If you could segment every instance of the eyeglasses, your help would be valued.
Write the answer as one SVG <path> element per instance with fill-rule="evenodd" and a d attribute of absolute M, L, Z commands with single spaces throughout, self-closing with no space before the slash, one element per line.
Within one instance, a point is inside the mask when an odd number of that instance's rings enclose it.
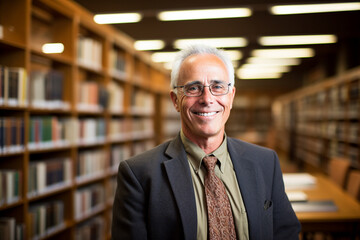
<path fill-rule="evenodd" d="M 213 83 L 207 86 L 203 85 L 199 83 L 191 83 L 181 86 L 174 86 L 174 88 L 182 88 L 185 95 L 191 97 L 197 97 L 202 95 L 205 87 L 209 87 L 209 89 L 212 95 L 217 96 L 225 95 L 229 92 L 229 88 L 231 85 L 231 83 L 216 82 L 218 83 Z"/>

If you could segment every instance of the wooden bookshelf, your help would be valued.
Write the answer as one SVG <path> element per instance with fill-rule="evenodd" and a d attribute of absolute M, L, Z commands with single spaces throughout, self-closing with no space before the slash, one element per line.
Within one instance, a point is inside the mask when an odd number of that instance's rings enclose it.
<path fill-rule="evenodd" d="M 360 169 L 360 114 L 360 68 L 356 67 L 340 75 L 326 80 L 322 82 L 290 93 L 277 98 L 273 105 L 273 113 L 276 125 L 278 147 L 288 153 L 291 160 L 295 161 L 301 166 L 308 167 L 309 169 L 326 173 L 328 168 L 329 159 L 340 156 L 349 159 L 353 168 Z"/>
<path fill-rule="evenodd" d="M 169 100 L 169 73 L 159 65 L 151 61 L 149 55 L 134 50 L 132 39 L 108 25 L 99 25 L 94 23 L 92 14 L 72 1 L 52 0 L 0 0 L 0 64 L 1 68 L 0 97 L 0 187 L 0 228 L 13 224 L 20 239 L 84 239 L 91 229 L 96 232 L 98 239 L 110 239 L 112 201 L 116 184 L 117 167 L 121 161 L 150 148 L 175 135 L 173 129 L 166 126 L 169 121 L 180 126 L 178 114 L 171 112 L 172 105 Z M 48 54 L 43 52 L 43 45 L 49 43 L 62 43 L 64 50 L 58 53 Z"/>
<path fill-rule="evenodd" d="M 246 141 L 264 146 L 268 145 L 267 139 L 268 135 L 271 130 L 273 122 L 271 112 L 271 103 L 274 97 L 272 93 L 248 93 L 239 91 L 234 99 L 233 106 L 230 116 L 226 124 L 226 132 L 228 136 L 238 138 Z"/>

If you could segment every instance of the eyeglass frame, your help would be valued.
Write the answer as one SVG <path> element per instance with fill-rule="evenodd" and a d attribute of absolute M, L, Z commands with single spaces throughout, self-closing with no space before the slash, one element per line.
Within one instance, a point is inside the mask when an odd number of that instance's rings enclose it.
<path fill-rule="evenodd" d="M 175 86 L 172 88 L 177 89 L 175 88 L 180 88 L 184 89 L 187 86 L 195 84 L 202 86 L 202 88 L 199 95 L 187 95 L 185 90 L 184 92 L 183 90 L 184 95 L 190 97 L 198 97 L 202 95 L 204 91 L 205 87 L 209 87 L 209 89 L 210 93 L 214 96 L 223 96 L 229 93 L 230 88 L 232 85 L 232 83 L 225 83 L 221 81 L 217 82 L 214 82 L 209 85 L 204 85 L 200 83 L 195 82 L 186 84 L 185 85 Z M 219 84 L 222 83 L 226 85 L 227 86 L 227 90 L 226 93 L 220 94 L 214 94 L 211 89 L 210 87 L 215 84 Z"/>

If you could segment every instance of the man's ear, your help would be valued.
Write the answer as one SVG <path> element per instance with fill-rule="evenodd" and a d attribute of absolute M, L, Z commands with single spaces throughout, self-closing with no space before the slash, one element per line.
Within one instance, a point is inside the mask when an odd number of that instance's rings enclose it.
<path fill-rule="evenodd" d="M 180 112 L 180 109 L 178 103 L 178 98 L 176 94 L 172 91 L 171 90 L 170 95 L 171 99 L 175 108 L 177 111 L 178 112 Z"/>
<path fill-rule="evenodd" d="M 232 88 L 232 92 L 231 95 L 232 93 L 232 98 L 230 108 L 231 110 L 233 106 L 234 96 L 235 98 L 236 89 L 234 85 Z"/>

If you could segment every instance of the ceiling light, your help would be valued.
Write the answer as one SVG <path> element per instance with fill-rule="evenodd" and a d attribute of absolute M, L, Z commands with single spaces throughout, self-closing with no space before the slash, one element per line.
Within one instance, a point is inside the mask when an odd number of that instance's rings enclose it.
<path fill-rule="evenodd" d="M 152 61 L 157 62 L 172 62 L 174 60 L 175 56 L 178 52 L 156 52 L 151 55 L 151 57 Z"/>
<path fill-rule="evenodd" d="M 178 49 L 183 49 L 190 45 L 199 44 L 207 45 L 210 46 L 218 48 L 224 48 L 239 47 L 243 47 L 247 45 L 247 41 L 245 38 L 237 37 L 232 37 L 228 38 L 206 38 L 186 39 L 179 39 L 174 42 L 174 47 Z"/>
<path fill-rule="evenodd" d="M 353 11 L 360 10 L 360 2 L 348 2 L 346 3 L 334 3 L 314 4 L 310 4 L 288 5 L 282 5 L 272 6 L 270 10 L 271 13 L 277 15 L 299 14 L 316 13 L 332 12 L 347 11 Z"/>
<path fill-rule="evenodd" d="M 263 73 L 284 72 L 288 72 L 290 71 L 290 67 L 288 66 L 276 66 L 257 64 L 243 64 L 239 70 L 240 72 L 251 73 Z"/>
<path fill-rule="evenodd" d="M 226 8 L 222 9 L 213 9 L 193 10 L 171 11 L 166 11 L 160 12 L 157 16 L 159 20 L 164 21 L 173 21 L 190 20 L 211 19 L 230 18 L 234 18 L 247 17 L 251 16 L 251 10 L 248 8 Z"/>
<path fill-rule="evenodd" d="M 226 53 L 232 61 L 236 61 L 241 59 L 242 58 L 242 54 L 241 51 L 237 50 L 227 50 L 225 51 Z"/>
<path fill-rule="evenodd" d="M 297 58 L 267 58 L 249 57 L 246 62 L 248 63 L 257 64 L 276 65 L 288 66 L 299 65 L 301 62 L 301 60 Z"/>
<path fill-rule="evenodd" d="M 334 35 L 296 35 L 292 36 L 270 36 L 260 37 L 258 41 L 260 45 L 266 46 L 287 45 L 295 45 L 316 44 L 325 44 L 336 43 L 337 39 L 338 38 Z"/>
<path fill-rule="evenodd" d="M 62 53 L 64 50 L 64 45 L 61 43 L 47 43 L 42 46 L 42 52 L 48 54 Z"/>
<path fill-rule="evenodd" d="M 115 13 L 111 14 L 98 14 L 94 16 L 94 21 L 99 24 L 111 24 L 130 23 L 138 22 L 140 21 L 142 17 L 141 14 L 137 13 Z"/>
<path fill-rule="evenodd" d="M 164 41 L 160 40 L 138 40 L 140 41 L 136 41 L 134 44 L 135 49 L 140 51 L 153 50 L 158 50 L 164 48 L 165 44 Z"/>
<path fill-rule="evenodd" d="M 282 74 L 283 73 L 244 73 L 237 71 L 237 73 L 236 74 L 239 79 L 245 79 L 243 80 L 250 79 L 276 79 L 281 78 Z"/>
<path fill-rule="evenodd" d="M 254 57 L 272 58 L 276 57 L 277 58 L 304 58 L 313 57 L 315 54 L 313 49 L 309 48 L 289 48 L 287 49 L 267 49 L 253 50 L 251 54 Z"/>

